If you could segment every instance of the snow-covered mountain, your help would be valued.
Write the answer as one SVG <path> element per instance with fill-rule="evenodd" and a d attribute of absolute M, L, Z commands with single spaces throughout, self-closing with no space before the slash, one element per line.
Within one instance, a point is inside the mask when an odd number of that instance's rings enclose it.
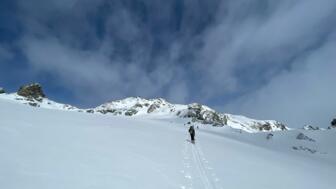
<path fill-rule="evenodd" d="M 285 125 L 279 122 L 272 120 L 257 120 L 249 118 L 242 116 L 220 113 L 212 109 L 207 106 L 196 103 L 191 104 L 187 105 L 176 104 L 172 104 L 161 98 L 157 99 L 151 99 L 149 100 L 138 97 L 132 97 L 121 100 L 114 101 L 104 104 L 93 109 L 88 110 L 86 111 L 93 112 L 99 112 L 105 114 L 121 115 L 136 116 L 148 115 L 161 116 L 176 116 L 182 118 L 190 118 L 192 122 L 204 124 L 209 124 L 215 126 L 223 126 L 227 125 L 238 129 L 242 129 L 249 132 L 263 131 L 267 131 L 286 130 L 288 129 Z"/>
<path fill-rule="evenodd" d="M 257 120 L 238 115 L 233 115 L 224 113 L 220 113 L 204 105 L 196 103 L 190 104 L 188 105 L 174 104 L 168 102 L 164 99 L 160 98 L 154 99 L 146 99 L 138 97 L 131 97 L 120 100 L 109 102 L 101 105 L 95 108 L 87 109 L 81 109 L 67 104 L 63 104 L 55 102 L 46 98 L 41 86 L 38 84 L 33 84 L 21 87 L 17 93 L 7 94 L 0 94 L 0 98 L 8 99 L 36 107 L 83 112 L 90 113 L 95 113 L 120 116 L 158 116 L 179 117 L 195 124 L 205 124 L 215 126 L 227 126 L 249 132 L 270 131 L 288 130 L 288 128 L 282 123 L 272 120 Z"/>
<path fill-rule="evenodd" d="M 138 98 L 131 98 L 106 104 L 93 109 L 93 113 L 84 113 L 83 109 L 70 108 L 37 95 L 39 90 L 34 90 L 36 94 L 25 97 L 15 94 L 0 94 L 0 188 L 11 189 L 33 188 L 38 189 L 80 189 L 85 188 L 154 189 L 216 189 L 227 188 L 244 189 L 248 188 L 267 189 L 293 188 L 298 189 L 335 189 L 336 163 L 336 129 L 318 130 L 290 129 L 278 132 L 258 132 L 254 133 L 242 132 L 232 128 L 235 120 L 237 125 L 252 124 L 251 119 L 225 114 L 219 114 L 228 116 L 226 126 L 215 127 L 202 123 L 205 119 L 192 122 L 200 127 L 196 130 L 196 144 L 189 143 L 187 122 L 201 115 L 211 115 L 201 112 L 213 111 L 206 106 L 192 105 L 172 105 L 162 99 L 146 100 Z M 134 108 L 139 112 L 130 116 L 123 115 L 139 102 L 149 104 L 145 107 Z M 152 108 L 150 114 L 148 111 L 152 104 L 160 104 L 159 108 Z M 115 111 L 120 111 L 122 116 L 114 116 Z M 112 110 L 107 113 L 99 113 L 103 110 Z M 191 118 L 183 118 L 190 114 Z"/>

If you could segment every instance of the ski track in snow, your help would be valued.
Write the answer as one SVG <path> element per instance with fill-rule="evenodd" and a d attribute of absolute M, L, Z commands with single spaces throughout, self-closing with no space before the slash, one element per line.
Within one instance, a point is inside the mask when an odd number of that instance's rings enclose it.
<path fill-rule="evenodd" d="M 209 163 L 206 159 L 199 143 L 199 141 L 193 145 L 191 142 L 185 141 L 184 144 L 184 150 L 182 151 L 183 157 L 183 162 L 184 168 L 181 172 L 185 179 L 184 185 L 181 185 L 181 189 L 192 189 L 196 188 L 213 189 L 222 189 L 220 182 Z"/>

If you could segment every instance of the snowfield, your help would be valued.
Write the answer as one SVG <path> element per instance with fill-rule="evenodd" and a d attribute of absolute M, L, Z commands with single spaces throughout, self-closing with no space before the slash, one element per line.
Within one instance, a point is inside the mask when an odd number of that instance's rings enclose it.
<path fill-rule="evenodd" d="M 197 123 L 199 128 L 196 132 L 196 145 L 190 143 L 186 125 L 187 119 L 169 116 L 156 115 L 150 116 L 142 115 L 132 117 L 82 113 L 74 111 L 65 111 L 27 106 L 5 98 L 0 98 L 0 189 L 82 189 L 89 188 L 98 189 L 117 188 L 170 189 L 174 188 L 185 189 L 245 189 L 249 188 L 262 189 L 282 189 L 286 188 L 301 189 L 334 189 L 336 185 L 336 130 L 319 130 L 315 131 L 297 130 L 270 132 L 249 133 L 226 126 L 222 127 L 214 127 Z M 300 133 L 315 141 L 311 141 L 305 137 L 296 138 Z"/>

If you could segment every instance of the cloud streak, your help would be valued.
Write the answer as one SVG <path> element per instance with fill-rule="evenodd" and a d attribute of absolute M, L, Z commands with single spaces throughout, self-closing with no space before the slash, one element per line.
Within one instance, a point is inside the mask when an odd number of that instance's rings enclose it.
<path fill-rule="evenodd" d="M 29 2 L 17 0 L 17 16 L 22 28 L 21 34 L 13 46 L 21 51 L 35 75 L 41 73 L 52 75 L 64 89 L 72 91 L 83 106 L 93 106 L 108 100 L 127 96 L 162 97 L 177 103 L 202 102 L 214 107 L 218 110 L 250 115 L 257 118 L 278 119 L 295 127 L 308 123 L 322 123 L 324 127 L 332 116 L 332 105 L 328 81 L 334 80 L 331 70 L 336 66 L 329 55 L 333 54 L 335 38 L 335 24 L 331 24 L 336 15 L 336 4 L 333 0 L 279 1 L 210 0 L 206 1 L 158 1 L 154 0 L 122 1 L 90 0 L 53 1 L 34 0 Z M 0 53 L 10 55 L 8 49 L 0 48 Z"/>

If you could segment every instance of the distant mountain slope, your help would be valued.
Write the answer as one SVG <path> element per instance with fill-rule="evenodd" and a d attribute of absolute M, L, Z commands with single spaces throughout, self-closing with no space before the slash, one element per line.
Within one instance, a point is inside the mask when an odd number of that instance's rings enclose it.
<path fill-rule="evenodd" d="M 86 110 L 89 112 L 99 112 L 105 114 L 121 115 L 132 116 L 153 115 L 157 116 L 161 115 L 168 116 L 176 116 L 182 118 L 189 118 L 193 122 L 204 124 L 209 124 L 215 126 L 222 126 L 226 125 L 230 126 L 234 128 L 241 129 L 249 132 L 266 131 L 287 130 L 288 128 L 283 124 L 279 122 L 272 120 L 258 120 L 252 119 L 242 116 L 227 114 L 219 113 L 212 109 L 207 106 L 195 103 L 187 105 L 176 104 L 172 104 L 161 98 L 157 99 L 149 99 L 149 100 L 138 97 L 131 97 L 122 100 L 114 101 L 104 104 L 93 109 Z"/>
<path fill-rule="evenodd" d="M 271 131 L 288 130 L 288 128 L 282 123 L 272 120 L 257 120 L 238 115 L 234 115 L 217 112 L 207 106 L 196 103 L 193 103 L 188 105 L 172 104 L 161 98 L 153 99 L 146 99 L 138 97 L 131 97 L 120 100 L 112 101 L 101 105 L 95 108 L 87 109 L 82 109 L 69 105 L 55 102 L 47 98 L 43 92 L 42 87 L 38 84 L 32 84 L 30 85 L 22 86 L 17 93 L 7 94 L 0 94 L 0 98 L 6 99 L 36 107 L 83 112 L 90 113 L 96 113 L 120 116 L 166 116 L 183 118 L 192 122 L 198 124 L 206 124 L 216 126 L 229 126 L 233 128 L 240 129 L 248 132 Z"/>

